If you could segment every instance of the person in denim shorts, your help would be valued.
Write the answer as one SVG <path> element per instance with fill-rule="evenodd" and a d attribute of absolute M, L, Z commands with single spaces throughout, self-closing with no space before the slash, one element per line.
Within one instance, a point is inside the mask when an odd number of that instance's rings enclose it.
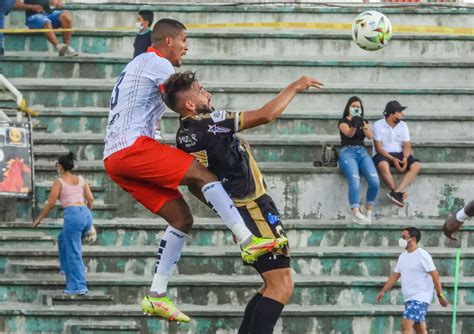
<path fill-rule="evenodd" d="M 26 21 L 25 23 L 29 29 L 56 29 L 60 28 L 65 29 L 72 29 L 72 16 L 70 12 L 62 9 L 65 5 L 59 0 L 24 0 L 25 5 L 38 5 L 42 7 L 42 11 L 33 10 L 33 9 L 26 10 Z M 53 45 L 60 56 L 77 56 L 78 54 L 70 45 L 72 33 L 71 31 L 66 31 L 62 32 L 63 39 L 63 43 L 59 43 L 54 31 L 46 31 L 45 35 L 49 42 Z"/>

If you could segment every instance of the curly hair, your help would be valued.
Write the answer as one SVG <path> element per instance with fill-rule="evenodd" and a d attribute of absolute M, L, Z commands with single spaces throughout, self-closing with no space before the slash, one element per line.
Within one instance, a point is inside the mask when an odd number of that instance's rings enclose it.
<path fill-rule="evenodd" d="M 193 83 L 198 81 L 196 72 L 188 71 L 183 72 L 175 73 L 168 78 L 163 85 L 162 90 L 162 96 L 163 100 L 168 107 L 172 110 L 176 112 L 180 113 L 178 106 L 178 99 L 180 94 L 191 89 Z"/>

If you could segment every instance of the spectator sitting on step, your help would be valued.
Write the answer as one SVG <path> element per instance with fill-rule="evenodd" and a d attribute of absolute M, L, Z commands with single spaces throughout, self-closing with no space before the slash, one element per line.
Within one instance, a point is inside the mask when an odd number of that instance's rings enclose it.
<path fill-rule="evenodd" d="M 5 17 L 13 8 L 15 6 L 16 0 L 2 0 L 0 3 L 0 30 L 4 29 L 4 23 Z M 3 38 L 3 34 L 4 33 L 0 32 L 0 56 L 3 56 L 4 54 Z"/>
<path fill-rule="evenodd" d="M 442 291 L 442 286 L 439 274 L 436 269 L 431 256 L 427 251 L 419 247 L 418 244 L 421 238 L 421 233 L 416 227 L 409 227 L 402 231 L 401 237 L 398 243 L 403 250 L 397 261 L 395 268 L 382 289 L 376 297 L 376 301 L 380 304 L 385 294 L 401 277 L 401 291 L 403 295 L 405 304 L 405 310 L 402 317 L 402 333 L 413 333 L 413 329 L 418 334 L 428 334 L 425 318 L 429 305 L 432 301 L 435 289 L 441 306 L 446 307 L 448 303 Z"/>
<path fill-rule="evenodd" d="M 69 11 L 61 10 L 64 6 L 61 0 L 24 0 L 24 5 L 38 5 L 42 7 L 41 12 L 34 8 L 26 10 L 26 25 L 31 29 L 56 29 L 60 28 L 65 29 L 72 29 L 72 16 Z M 59 43 L 54 31 L 46 31 L 45 35 L 48 41 L 53 44 L 53 45 L 58 52 L 60 56 L 77 56 L 78 54 L 70 45 L 72 33 L 71 31 L 66 31 L 62 32 L 63 39 L 63 43 Z"/>
<path fill-rule="evenodd" d="M 372 210 L 379 189 L 380 183 L 376 168 L 371 158 L 364 147 L 364 138 L 372 139 L 372 133 L 370 123 L 364 119 L 364 110 L 362 102 L 358 97 L 354 96 L 348 100 L 343 113 L 343 117 L 339 120 L 338 127 L 341 139 L 341 148 L 339 152 L 339 165 L 349 184 L 349 202 L 353 216 L 352 218 L 355 223 L 362 224 L 370 224 L 372 217 Z M 360 174 L 361 172 L 368 184 L 366 200 L 366 215 L 363 215 L 360 210 Z"/>
<path fill-rule="evenodd" d="M 147 52 L 148 48 L 152 45 L 151 35 L 152 31 L 151 32 L 151 27 L 154 19 L 154 15 L 152 11 L 146 10 L 141 10 L 138 14 L 136 19 L 135 26 L 137 30 L 137 34 L 135 38 L 134 45 L 134 53 L 133 58 L 143 53 Z"/>
<path fill-rule="evenodd" d="M 58 243 L 60 266 L 60 270 L 65 273 L 66 279 L 66 286 L 63 293 L 70 295 L 80 295 L 88 293 L 85 274 L 85 266 L 82 257 L 82 237 L 92 229 L 92 218 L 91 211 L 94 199 L 90 187 L 83 177 L 72 173 L 74 166 L 74 157 L 71 152 L 58 158 L 56 166 L 59 177 L 53 184 L 50 192 L 48 200 L 43 210 L 33 224 L 34 227 L 38 226 L 41 222 L 55 205 L 58 198 L 64 209 L 64 222 L 62 231 L 58 234 Z"/>
<path fill-rule="evenodd" d="M 390 101 L 387 104 L 383 113 L 385 118 L 374 123 L 373 130 L 373 138 L 374 146 L 373 155 L 373 160 L 385 183 L 390 190 L 388 197 L 399 207 L 404 207 L 407 195 L 405 190 L 410 183 L 413 182 L 421 168 L 419 161 L 413 157 L 411 147 L 409 131 L 407 124 L 402 119 L 404 115 L 402 111 L 407 108 L 400 105 L 399 101 Z M 405 173 L 398 185 L 395 182 L 389 167 L 394 167 L 399 173 Z"/>

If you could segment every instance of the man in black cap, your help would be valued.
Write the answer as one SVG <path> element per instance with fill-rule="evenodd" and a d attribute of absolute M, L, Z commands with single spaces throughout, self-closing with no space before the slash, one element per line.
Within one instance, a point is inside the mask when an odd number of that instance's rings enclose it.
<path fill-rule="evenodd" d="M 403 115 L 406 106 L 402 106 L 399 102 L 394 100 L 387 103 L 383 113 L 385 117 L 374 124 L 373 129 L 374 148 L 373 157 L 374 163 L 379 171 L 381 176 L 388 187 L 390 191 L 387 195 L 396 205 L 403 208 L 405 205 L 406 194 L 405 190 L 409 184 L 413 181 L 420 170 L 420 162 L 412 156 L 409 131 L 406 123 L 402 121 Z M 405 174 L 397 186 L 394 180 L 389 167 L 393 167 L 399 172 Z"/>

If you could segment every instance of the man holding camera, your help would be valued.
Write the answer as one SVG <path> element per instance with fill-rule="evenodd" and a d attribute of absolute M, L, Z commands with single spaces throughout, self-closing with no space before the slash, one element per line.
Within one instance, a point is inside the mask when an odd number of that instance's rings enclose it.
<path fill-rule="evenodd" d="M 421 169 L 419 161 L 413 157 L 411 148 L 410 137 L 407 124 L 402 120 L 404 115 L 402 111 L 407 108 L 395 100 L 387 103 L 383 113 L 385 117 L 374 124 L 373 129 L 373 137 L 374 145 L 373 160 L 383 180 L 390 190 L 388 197 L 398 206 L 402 208 L 405 206 L 406 194 L 405 190 L 410 183 L 412 183 Z M 393 167 L 400 173 L 405 173 L 398 185 L 395 182 L 389 167 Z"/>

